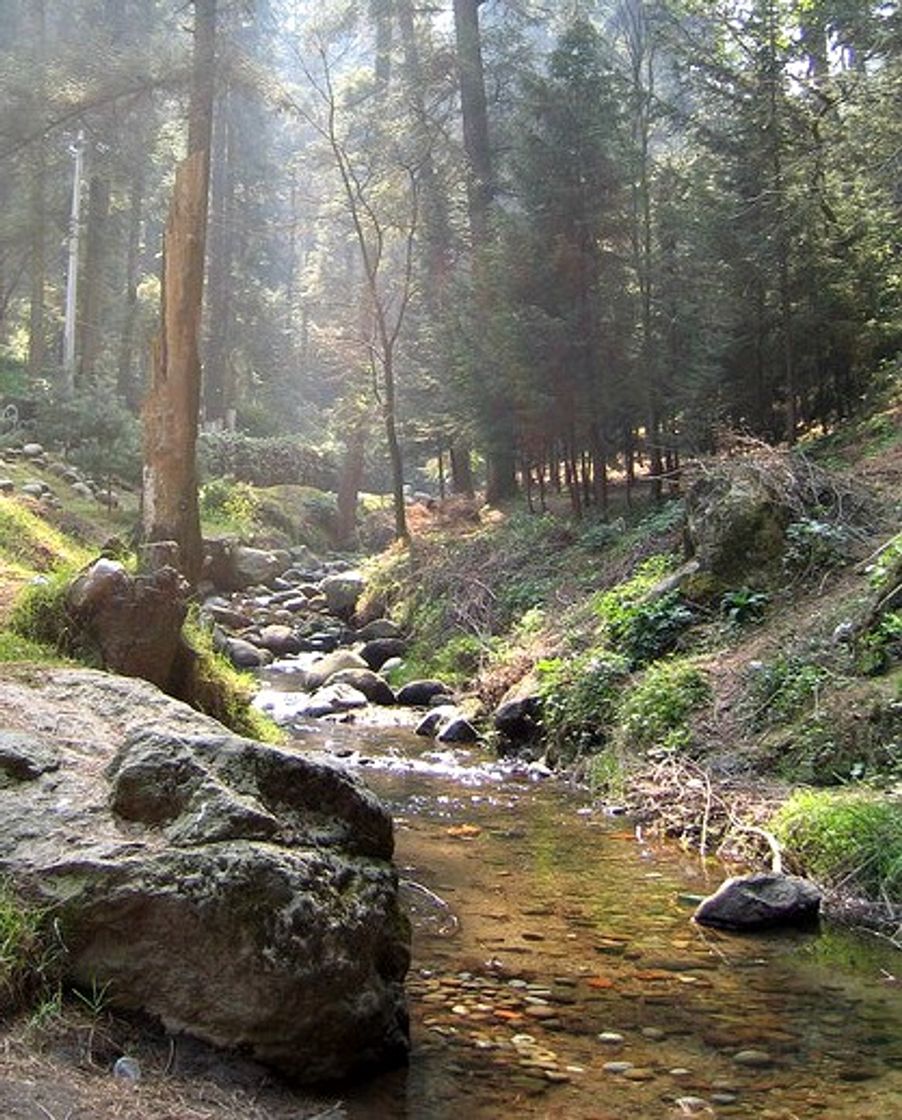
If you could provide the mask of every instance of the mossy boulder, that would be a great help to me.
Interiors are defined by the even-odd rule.
[[[50,670],[42,676],[0,681],[0,759],[6,759],[0,782],[0,872],[22,897],[51,912],[66,949],[63,967],[66,981],[106,990],[112,1006],[149,1013],[174,1032],[183,1032],[229,1050],[242,1050],[300,1083],[332,1080],[397,1063],[407,1056],[407,1016],[402,982],[409,962],[409,926],[399,906],[390,815],[358,780],[316,751],[271,746],[238,737],[147,683],[87,670]]]
[[[689,487],[686,502],[686,546],[688,554],[697,560],[700,573],[707,573],[711,586],[731,587],[746,581],[752,576],[773,575],[779,570],[785,546],[786,530],[793,517],[791,506],[782,500],[778,489],[768,483],[766,474],[753,462],[732,461],[721,464],[699,476]]]

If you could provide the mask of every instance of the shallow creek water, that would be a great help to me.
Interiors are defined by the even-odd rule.
[[[875,939],[824,927],[818,934],[741,937],[706,931],[691,924],[692,895],[712,891],[725,872],[673,847],[647,842],[629,825],[592,811],[587,792],[495,761],[478,748],[444,749],[404,728],[326,729],[326,745],[359,771],[396,816],[396,859],[415,934],[409,983],[413,1049],[409,1068],[377,1079],[344,1099],[354,1120],[534,1117],[598,1120],[696,1115],[790,1120],[816,1117],[883,1120],[902,1115],[902,959]]]

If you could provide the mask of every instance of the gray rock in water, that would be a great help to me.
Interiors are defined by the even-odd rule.
[[[385,706],[395,705],[395,695],[393,691],[384,679],[371,670],[355,668],[341,669],[328,678],[327,684],[345,684],[363,694],[370,703]]]
[[[457,715],[457,709],[452,705],[441,705],[432,709],[420,720],[415,729],[415,734],[424,737],[435,737],[442,722]]]
[[[378,638],[366,642],[361,651],[361,655],[371,669],[378,670],[390,659],[404,656],[407,650],[407,644],[403,639],[395,638]]]
[[[239,590],[260,584],[264,585],[284,571],[287,566],[286,555],[275,552],[238,545],[232,548],[229,553],[229,589]]]
[[[452,694],[450,687],[442,681],[431,679],[424,679],[410,682],[402,687],[397,693],[397,700],[400,705],[419,707],[429,707],[438,697],[448,697]]]
[[[248,614],[234,608],[222,600],[208,600],[201,608],[203,614],[216,624],[233,629],[246,629],[252,625],[252,620]]]
[[[357,631],[356,638],[361,641],[368,642],[378,639],[401,638],[401,628],[391,620],[384,618],[380,618],[371,621]]]
[[[337,672],[348,669],[359,670],[364,670],[368,668],[366,662],[357,654],[350,650],[342,649],[336,649],[323,657],[311,666],[308,677],[308,687],[317,688],[324,684]]]
[[[347,684],[339,683],[333,683],[320,688],[313,694],[305,708],[305,714],[315,718],[339,713],[361,708],[367,705],[367,697],[361,692]]]
[[[813,883],[800,877],[768,872],[759,872],[726,880],[716,892],[704,900],[695,911],[694,920],[700,924],[741,931],[750,931],[783,926],[798,926],[809,925],[817,920],[821,901],[821,893]]]
[[[338,1079],[403,1060],[408,1046],[403,981],[409,961],[409,928],[398,903],[390,817],[366,788],[324,755],[241,740],[148,684],[87,670],[46,670],[39,683],[5,680],[0,688],[0,726],[14,726],[24,712],[36,726],[59,726],[58,768],[7,787],[0,780],[0,868],[23,896],[51,909],[66,946],[66,982],[107,987],[114,1005],[154,1015],[172,1032],[182,1032],[232,1051],[241,1050],[301,1083]]]
[[[541,733],[541,718],[543,701],[538,680],[533,674],[528,674],[508,690],[493,714],[493,723],[508,749],[515,751],[521,746],[531,744]]]
[[[250,642],[239,638],[228,638],[225,643],[224,652],[236,668],[245,669],[259,668],[272,663],[273,657],[269,650],[263,650]]]
[[[444,743],[476,743],[479,738],[478,730],[459,712],[442,720],[437,730],[436,737],[437,741]]]
[[[301,643],[294,631],[289,625],[266,625],[262,630],[258,639],[259,645],[268,650],[277,657],[298,653],[301,649]]]

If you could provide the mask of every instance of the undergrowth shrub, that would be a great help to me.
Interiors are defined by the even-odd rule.
[[[693,712],[709,701],[711,694],[710,685],[704,671],[691,659],[669,658],[655,663],[648,668],[640,681],[623,696],[618,713],[619,733],[624,744],[632,748],[669,751],[686,749],[691,743],[691,732],[688,721]]]
[[[810,517],[805,517],[791,523],[786,530],[786,544],[783,556],[784,567],[789,574],[798,577],[806,577],[839,566],[848,560],[851,541],[849,529],[840,522],[821,520]]]
[[[233,531],[239,535],[246,536],[252,532],[259,510],[259,499],[254,489],[248,484],[225,476],[211,480],[202,486],[199,493],[199,502],[201,514],[221,528]]]
[[[593,751],[604,745],[610,735],[616,713],[619,695],[629,671],[629,664],[624,658],[606,651],[595,650],[576,658],[543,660],[537,663],[543,701],[543,723],[547,742],[557,749],[563,761],[569,761],[582,753]]]
[[[628,659],[633,668],[638,668],[673,650],[680,635],[693,621],[693,612],[676,589],[651,598],[650,593],[675,566],[675,559],[668,555],[656,555],[643,562],[630,579],[596,596],[593,604],[605,642]]]
[[[324,490],[337,491],[338,470],[331,458],[294,436],[275,436],[255,437],[236,432],[223,431],[202,434],[198,445],[204,476],[227,476],[261,487],[267,487],[282,484],[297,484],[311,486]]]
[[[802,870],[830,886],[897,904],[902,903],[902,802],[860,790],[825,791],[803,790],[795,793],[776,815],[772,823],[773,830]]]
[[[876,787],[889,786],[902,779],[902,706],[888,698],[871,697],[867,702],[854,703],[844,690],[827,699],[823,709],[795,722],[774,744],[776,751],[772,756],[772,764],[779,774],[791,781],[820,786],[835,786],[851,781],[866,781]]]
[[[592,795],[607,800],[622,800],[626,797],[628,782],[628,774],[622,752],[613,744],[602,747],[590,760],[587,767],[587,777]]]
[[[824,667],[797,654],[787,653],[778,656],[770,663],[757,663],[753,669],[745,703],[749,710],[752,727],[759,730],[784,722],[816,708],[821,687],[831,674]]]
[[[99,655],[89,644],[83,631],[75,625],[67,606],[67,593],[76,572],[69,569],[59,569],[51,575],[32,582],[23,589],[13,607],[9,621],[9,630],[15,635],[36,647],[54,651],[62,657],[75,659],[93,667],[99,667]]]
[[[8,630],[0,630],[0,663],[27,662],[37,662],[46,663],[56,661],[60,656],[56,650],[51,647]]]

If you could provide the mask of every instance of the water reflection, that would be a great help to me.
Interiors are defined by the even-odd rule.
[[[898,1115],[902,1075],[902,996],[897,981],[898,955],[878,942],[829,928],[816,935],[740,937],[694,927],[689,920],[694,895],[711,890],[722,873],[702,867],[692,854],[643,842],[624,824],[588,812],[586,793],[472,750],[440,750],[404,729],[334,729],[326,733],[327,748],[361,771],[397,817],[397,858],[416,937],[410,986],[414,1049],[411,1066],[361,1089],[345,1103],[354,1120],[537,1117],[597,1120],[695,1115],[789,1120],[816,1117],[868,1120]]]

